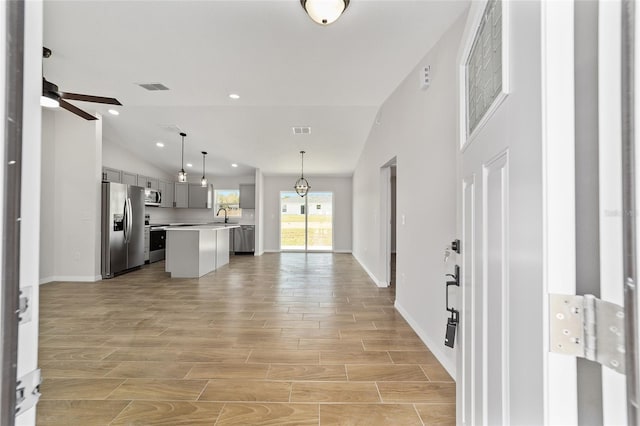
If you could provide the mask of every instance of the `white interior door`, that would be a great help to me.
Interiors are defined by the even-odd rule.
[[[572,2],[472,2],[459,56],[461,153],[460,160],[460,231],[462,242],[461,330],[458,341],[458,424],[558,424],[571,417],[562,406],[576,407],[575,358],[548,360],[547,292],[575,292],[575,224],[573,192],[573,35],[570,30],[573,20]],[[474,49],[482,52],[474,56]]]

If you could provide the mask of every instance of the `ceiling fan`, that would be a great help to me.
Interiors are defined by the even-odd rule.
[[[87,120],[96,120],[98,118],[69,103],[64,99],[88,102],[101,103],[115,105],[122,105],[118,100],[114,98],[72,93],[59,91],[58,86],[43,77],[43,81],[41,101],[42,106],[53,108],[60,107],[81,117]],[[53,52],[49,49],[43,46],[43,58],[49,58]]]

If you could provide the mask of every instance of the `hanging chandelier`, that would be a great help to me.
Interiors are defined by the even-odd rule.
[[[201,185],[202,187],[206,187],[207,185],[207,181],[205,173],[205,157],[207,154],[208,153],[204,151],[200,152],[203,154],[203,174],[201,180]]]
[[[339,18],[349,5],[350,0],[300,0],[302,6],[312,20],[321,25],[327,25],[333,23]]]
[[[178,173],[178,182],[187,182],[187,174],[184,169],[184,138],[186,137],[186,133],[182,132],[181,131],[180,135],[182,138],[182,158],[181,169]]]
[[[305,151],[300,151],[302,159],[301,176],[296,182],[294,186],[296,193],[302,197],[306,195],[311,187],[308,182],[304,177],[304,157]]]

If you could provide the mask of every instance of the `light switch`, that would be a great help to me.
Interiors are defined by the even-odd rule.
[[[401,217],[401,224],[404,225],[405,225],[406,221],[405,218],[405,214],[402,214]]]

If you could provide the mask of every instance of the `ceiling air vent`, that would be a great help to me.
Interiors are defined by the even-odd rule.
[[[178,125],[174,124],[159,124],[160,127],[165,130],[174,133],[180,133],[183,131]]]
[[[152,91],[157,91],[168,90],[170,89],[161,83],[138,83],[139,86],[147,90]]]
[[[296,135],[309,135],[311,132],[311,127],[309,126],[294,126],[293,128],[292,126],[293,134]]]

